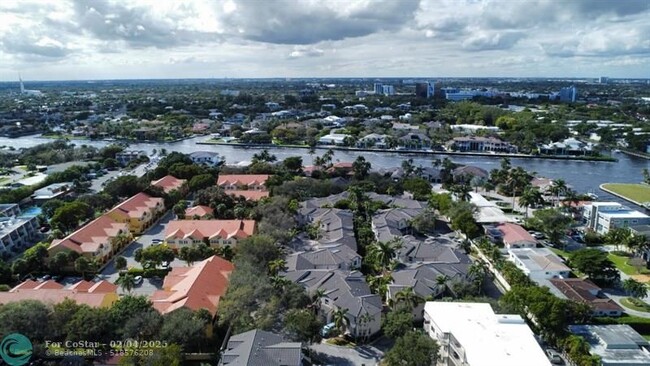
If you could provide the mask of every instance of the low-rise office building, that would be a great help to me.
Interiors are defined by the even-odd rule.
[[[616,202],[593,202],[590,204],[583,206],[583,216],[586,221],[586,226],[600,234],[605,234],[614,228],[625,228],[650,224],[650,216],[638,211],[631,209]]]
[[[424,309],[424,329],[428,335],[439,343],[440,348],[438,365],[459,366],[550,366],[551,364],[536,340],[533,333],[523,319],[518,315],[495,314],[490,305],[484,303],[426,302]]]

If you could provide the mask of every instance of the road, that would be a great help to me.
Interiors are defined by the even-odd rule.
[[[367,345],[357,346],[353,348],[349,348],[344,346],[335,346],[324,343],[310,345],[311,350],[319,353],[318,361],[327,361],[323,364],[342,366],[372,366],[377,365],[379,360],[383,357],[384,353],[373,345]]]
[[[150,163],[138,165],[134,170],[121,169],[113,171],[110,171],[106,174],[93,180],[90,189],[94,192],[98,192],[102,191],[106,182],[112,179],[114,179],[121,175],[134,175],[138,177],[142,177],[144,175],[149,171],[156,168],[158,162],[158,158],[152,156]]]
[[[127,268],[132,268],[136,267],[140,268],[140,264],[134,258],[136,250],[151,246],[154,239],[163,239],[166,225],[170,220],[174,219],[173,213],[169,210],[159,221],[159,222],[150,228],[128,246],[120,253],[115,256],[123,256],[127,261]],[[142,284],[137,286],[132,290],[132,294],[143,295],[150,295],[155,291],[162,288],[162,280],[148,279],[145,278]],[[114,259],[111,259],[97,277],[107,280],[113,283],[117,280],[119,274],[114,265]],[[182,261],[176,259],[170,265],[173,267],[185,266]],[[117,293],[124,294],[123,290],[119,288]]]

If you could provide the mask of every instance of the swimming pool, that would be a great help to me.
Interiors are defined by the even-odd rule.
[[[21,210],[22,211],[20,217],[34,217],[39,215],[43,212],[42,211],[41,207],[35,206],[31,206]]]

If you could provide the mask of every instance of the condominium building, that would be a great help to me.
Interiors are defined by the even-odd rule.
[[[7,205],[0,205],[0,255],[9,256],[13,256],[22,252],[34,244],[37,240],[39,225],[37,216],[23,216],[20,209],[17,204],[9,204]]]
[[[550,366],[551,364],[534,337],[533,333],[523,319],[518,315],[495,314],[490,304],[484,303],[427,302],[425,306],[424,323],[425,332],[441,346],[437,365],[458,366]]]
[[[601,234],[605,234],[610,230],[614,228],[620,228],[640,226],[650,224],[650,216],[638,211],[631,209],[616,202],[593,202],[583,207],[583,217],[585,218],[587,227]]]

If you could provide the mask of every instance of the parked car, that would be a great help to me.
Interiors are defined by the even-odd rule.
[[[163,240],[161,239],[153,239],[152,242],[152,244],[159,244],[163,242]]]
[[[321,336],[325,338],[327,338],[335,328],[335,323],[329,323],[325,325],[324,325],[322,329],[321,330]]]
[[[134,284],[137,285],[141,285],[143,282],[143,277],[141,276],[135,276],[134,279]]]
[[[564,365],[565,363],[564,361],[558,352],[552,349],[546,349],[546,355],[553,365]]]

